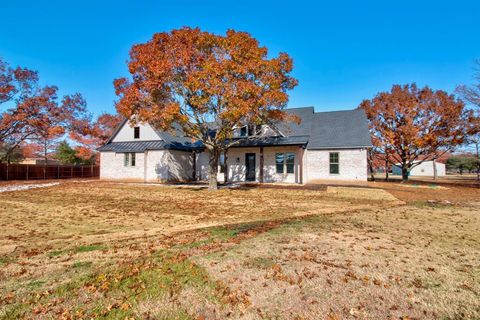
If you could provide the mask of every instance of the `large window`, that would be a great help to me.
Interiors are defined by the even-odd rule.
[[[332,152],[329,154],[330,170],[330,174],[339,174],[339,153],[337,152]]]
[[[288,173],[286,174],[293,173],[294,173],[294,171],[295,153],[289,152],[285,153],[276,153],[275,157],[276,165],[276,173],[283,174]]]
[[[276,153],[276,157],[275,155],[276,161],[276,173],[280,173],[283,174],[284,172],[284,153]]]
[[[140,137],[140,127],[134,127],[134,139],[139,139]]]
[[[135,166],[136,158],[136,154],[134,153],[124,153],[124,166],[126,167],[130,166],[134,167]]]
[[[225,153],[222,152],[219,157],[219,167],[220,173],[224,173],[226,170],[226,157]]]

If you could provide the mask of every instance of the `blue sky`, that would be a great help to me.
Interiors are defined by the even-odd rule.
[[[388,90],[392,84],[413,82],[452,92],[457,84],[472,82],[474,60],[480,57],[480,1],[388,1],[319,1],[313,2],[291,1],[254,2],[240,1],[119,1],[82,0],[36,1],[5,1],[1,4],[0,55],[11,64],[25,66],[39,71],[42,83],[59,85],[62,94],[80,92],[86,97],[90,110],[96,114],[114,111],[115,96],[112,83],[113,79],[127,75],[126,62],[131,45],[149,40],[153,33],[186,26],[199,27],[210,32],[223,33],[229,28],[249,32],[274,54],[284,50],[294,58],[294,75],[299,81],[298,87],[291,93],[289,107],[314,106],[319,111],[356,108],[363,99],[372,97],[379,91]]]

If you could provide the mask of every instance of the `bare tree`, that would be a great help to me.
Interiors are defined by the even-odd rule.
[[[461,85],[456,88],[456,93],[460,95],[463,100],[468,104],[473,106],[475,108],[475,112],[476,120],[471,130],[470,136],[467,140],[467,144],[475,146],[477,174],[477,180],[480,181],[480,156],[479,152],[480,134],[480,59],[475,62],[475,66],[474,79],[477,82],[469,86],[470,85]]]

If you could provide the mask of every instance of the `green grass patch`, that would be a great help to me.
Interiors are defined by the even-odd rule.
[[[41,294],[43,281],[33,281],[27,285],[26,289],[30,291],[27,301],[19,301],[10,305],[0,313],[0,319],[21,318],[29,318],[37,306],[48,306],[50,302],[58,298],[67,298],[70,302],[77,301],[76,295],[89,295],[99,297],[86,304],[76,304],[69,306],[70,310],[81,310],[87,318],[104,319],[122,319],[136,317],[136,306],[143,301],[164,301],[165,297],[171,297],[182,292],[183,288],[193,288],[201,292],[208,300],[216,302],[220,301],[216,288],[218,284],[208,276],[206,270],[191,261],[179,250],[160,250],[153,255],[129,264],[115,265],[108,266],[101,269],[89,270],[76,275],[69,281],[58,286],[50,293],[35,299],[37,291]],[[155,318],[162,319],[189,319],[188,313],[180,307],[172,309],[172,305],[156,310]],[[92,261],[78,261],[72,264],[72,268],[78,269],[91,267]],[[53,315],[48,310],[44,315],[48,318]]]
[[[51,258],[63,255],[65,253],[67,253],[63,250],[55,250],[48,252],[47,256]]]
[[[41,287],[44,283],[45,285],[45,281],[39,280],[34,280],[30,282],[27,285],[27,287],[32,288],[37,288]]]
[[[103,245],[84,245],[77,247],[75,250],[76,253],[88,252],[100,250],[105,250],[109,249],[105,246]]]
[[[247,223],[233,226],[221,227],[212,227],[207,229],[209,235],[204,239],[187,243],[175,245],[170,249],[176,250],[191,249],[196,248],[216,242],[227,241],[243,233],[254,229],[261,225],[261,223]]]
[[[0,256],[0,266],[1,266],[10,262],[11,260],[10,258],[6,256],[2,256],[1,258]]]
[[[437,202],[419,201],[411,201],[410,204],[420,209],[430,208],[443,209],[447,208],[451,208],[453,206],[450,204],[446,204],[441,202]]]
[[[248,223],[237,225],[225,227],[214,227],[209,229],[211,236],[216,240],[227,240],[243,233],[253,230],[261,225],[261,221],[256,223]]]

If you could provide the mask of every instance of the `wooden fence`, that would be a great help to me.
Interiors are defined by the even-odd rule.
[[[83,178],[98,178],[100,171],[99,166],[93,165],[84,165],[80,166],[68,165],[49,165],[17,164],[0,164],[0,180],[24,180],[47,179],[60,179]]]

